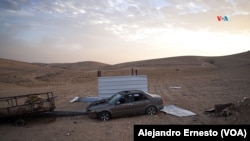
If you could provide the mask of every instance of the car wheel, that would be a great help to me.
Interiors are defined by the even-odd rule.
[[[15,125],[18,126],[24,126],[25,124],[25,120],[21,119],[17,119],[15,122]]]
[[[109,112],[105,111],[103,112],[102,112],[98,114],[98,118],[103,121],[106,121],[110,119],[111,118],[111,114]]]
[[[157,109],[153,106],[151,106],[146,109],[146,114],[149,115],[155,115],[157,111]]]

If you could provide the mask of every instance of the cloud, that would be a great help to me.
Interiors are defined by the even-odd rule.
[[[1,0],[0,3],[0,8],[6,9],[17,10],[21,10],[22,5],[29,3],[29,0]]]
[[[145,0],[141,1],[135,0],[105,0],[97,1],[67,0],[63,1],[59,0],[45,0],[41,1],[31,0],[2,0],[0,3],[0,56],[12,58],[13,54],[17,58],[26,58],[17,50],[31,50],[37,54],[32,58],[42,58],[43,55],[50,56],[48,58],[53,60],[53,53],[60,52],[56,58],[73,53],[77,54],[70,59],[84,60],[84,58],[94,59],[94,56],[100,59],[105,57],[107,53],[105,50],[116,50],[118,56],[123,56],[118,52],[128,52],[130,47],[136,46],[136,51],[144,50],[152,50],[147,52],[147,56],[156,57],[149,52],[164,55],[161,50],[166,46],[168,51],[175,53],[184,48],[180,42],[187,42],[185,37],[196,38],[200,35],[209,38],[215,37],[222,38],[215,33],[224,33],[228,35],[234,34],[240,37],[244,37],[244,43],[250,32],[249,24],[250,14],[249,6],[250,1],[244,0],[212,0],[208,1],[194,0],[180,1],[182,0]],[[229,21],[223,23],[217,21],[217,16],[228,16]],[[87,51],[90,55],[86,53],[80,54]],[[192,42],[187,43],[191,46]],[[134,52],[129,51],[132,55]],[[229,38],[234,36],[226,36]],[[207,41],[202,38],[202,41]],[[128,59],[128,57],[122,57]]]

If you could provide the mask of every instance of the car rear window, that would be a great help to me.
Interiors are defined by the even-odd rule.
[[[140,93],[136,93],[135,95],[134,93],[134,101],[139,101],[147,99],[148,98],[144,95]]]

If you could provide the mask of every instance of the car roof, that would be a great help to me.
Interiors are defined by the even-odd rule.
[[[121,91],[117,93],[124,95],[134,93],[144,93],[144,91],[140,90],[124,90],[126,91]]]

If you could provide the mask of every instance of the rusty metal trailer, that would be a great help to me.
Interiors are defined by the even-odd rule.
[[[43,93],[39,93],[29,94],[17,96],[13,96],[0,98],[0,119],[15,119],[15,124],[19,126],[21,126],[26,123],[25,122],[24,118],[30,116],[38,114],[45,112],[50,112],[54,111],[55,107],[55,97],[53,94],[53,92],[47,92]]]

